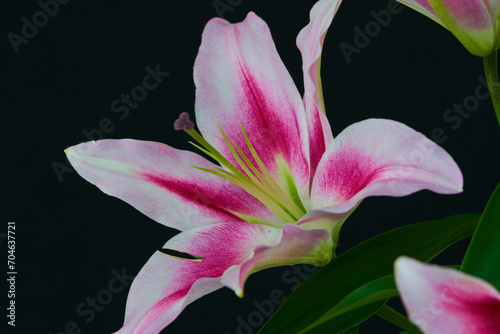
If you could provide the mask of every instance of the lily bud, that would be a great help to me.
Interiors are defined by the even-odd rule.
[[[432,19],[450,31],[464,46],[471,54],[481,57],[486,57],[499,48],[499,35],[497,27],[498,23],[497,9],[499,5],[499,0],[397,0],[400,2]]]

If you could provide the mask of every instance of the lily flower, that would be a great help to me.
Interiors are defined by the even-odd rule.
[[[370,119],[351,125],[334,139],[325,113],[320,78],[320,56],[325,35],[341,0],[320,0],[312,9],[309,23],[299,34],[297,43],[302,55],[305,91],[303,100],[279,56],[266,23],[252,12],[240,23],[232,24],[220,18],[213,19],[206,25],[194,67],[194,79],[196,86],[196,120],[200,133],[196,131],[187,114],[182,114],[174,128],[185,130],[195,141],[194,145],[219,163],[214,163],[192,152],[178,150],[161,143],[127,139],[94,141],[73,146],[66,150],[69,160],[81,176],[108,194],[120,198],[159,223],[183,231],[166,243],[162,248],[185,253],[187,258],[156,252],[144,266],[133,282],[128,298],[124,325],[117,333],[157,333],[173,321],[189,303],[224,286],[233,289],[238,296],[243,296],[243,286],[249,275],[265,268],[303,263],[322,267],[330,261],[341,224],[366,196],[404,196],[423,189],[445,194],[459,193],[462,189],[462,174],[453,159],[441,148],[421,134],[398,122],[381,119]]]
[[[470,53],[483,58],[484,69],[492,102],[494,107],[498,123],[500,124],[500,84],[498,75],[497,56],[497,51],[500,47],[500,11],[499,0],[396,0],[423,14],[450,31],[464,46]]]
[[[493,286],[484,280],[451,268],[443,268],[436,265],[423,263],[407,257],[399,257],[395,263],[395,279],[402,300],[411,320],[426,334],[491,334],[498,333],[500,328],[500,292]]]
[[[500,37],[498,29],[498,25],[500,24],[498,12],[499,4],[499,0],[397,0],[400,2],[430,18],[451,32],[465,47],[471,54],[481,57],[485,57],[489,55],[500,47]]]

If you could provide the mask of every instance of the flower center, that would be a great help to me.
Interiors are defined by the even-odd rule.
[[[194,124],[190,121],[188,113],[182,113],[180,117],[174,124],[176,130],[183,130],[191,136],[198,144],[191,142],[190,143],[215,160],[226,169],[215,167],[210,169],[193,166],[192,167],[221,177],[237,185],[249,193],[261,202],[281,220],[286,223],[293,223],[298,221],[301,217],[305,215],[306,211],[303,205],[298,205],[280,186],[273,178],[262,162],[250,141],[243,127],[240,122],[241,130],[248,148],[257,166],[255,166],[234,141],[229,140],[220,126],[219,128],[226,144],[237,164],[234,164],[229,161],[202,137],[194,128]]]

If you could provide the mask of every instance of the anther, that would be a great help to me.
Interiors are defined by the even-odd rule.
[[[179,117],[174,123],[174,129],[178,131],[183,130],[190,131],[194,129],[194,124],[190,119],[189,114],[186,112],[182,112]]]

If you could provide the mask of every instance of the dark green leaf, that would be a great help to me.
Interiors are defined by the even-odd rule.
[[[395,229],[372,238],[358,245],[334,259],[329,264],[306,279],[289,297],[258,333],[264,334],[269,333],[297,333],[303,330],[322,317],[352,293],[373,281],[380,279],[393,273],[393,262],[398,256],[405,255],[427,262],[452,244],[472,234],[476,226],[480,215],[474,214],[466,214],[449,217],[440,220],[423,222]],[[375,302],[343,314],[343,321],[347,321],[344,326],[351,327],[358,324],[378,310]],[[339,333],[343,331],[328,330],[329,333]]]
[[[355,309],[339,315],[334,318],[303,330],[297,333],[304,334],[302,333],[312,334],[335,333],[341,333],[346,329],[359,324],[366,320],[379,310],[387,301],[387,299],[383,299],[368,304],[359,306]]]
[[[487,205],[481,217],[476,231],[473,237],[464,259],[461,270],[472,275],[480,277],[488,281],[500,290],[500,183],[496,188],[489,200]]]
[[[353,317],[360,317],[360,313],[366,313],[365,319],[360,319],[361,322],[370,316],[383,306],[388,299],[398,295],[398,292],[395,284],[393,275],[389,275],[366,284],[353,291],[304,330],[304,332],[311,333],[319,332],[327,330],[327,332],[339,332],[353,325],[351,320]],[[364,308],[364,312],[361,312],[360,308]],[[353,315],[353,311],[358,313]]]
[[[353,327],[350,329],[342,333],[343,334],[358,334],[359,330],[359,326],[354,326],[356,327]]]

